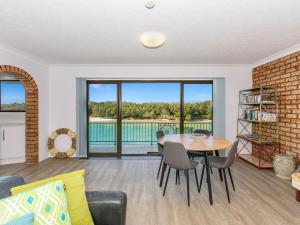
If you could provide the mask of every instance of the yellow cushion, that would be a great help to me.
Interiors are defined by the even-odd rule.
[[[23,185],[12,188],[11,191],[12,195],[29,190],[47,183],[59,180],[63,180],[66,188],[67,199],[69,212],[71,219],[72,225],[94,225],[88,206],[85,193],[84,174],[84,170],[79,170],[69,173],[60,175],[46,179]]]

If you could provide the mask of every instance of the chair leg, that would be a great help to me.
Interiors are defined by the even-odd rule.
[[[219,168],[219,174],[221,183],[223,181],[222,172],[221,168],[220,170]]]
[[[165,193],[167,186],[168,181],[171,168],[170,165],[169,167],[166,180],[163,193],[163,197],[165,194]]]
[[[224,169],[222,169],[223,171],[225,183],[226,190],[227,194],[228,201],[230,204],[230,199],[228,187],[226,174],[226,170]]]
[[[177,171],[178,175],[178,183],[180,186],[180,170]]]
[[[186,174],[186,176],[187,180],[186,178],[187,182],[187,194],[188,202],[188,206],[190,206],[190,197],[189,182],[189,172],[187,169]]]
[[[204,172],[205,168],[205,165],[203,165],[201,176],[200,183],[198,190],[199,194],[200,193],[202,185]]]
[[[160,164],[159,167],[157,175],[157,180],[159,177],[159,176],[161,168],[163,161],[163,156],[161,156]]]
[[[164,175],[167,165],[163,162],[161,174],[161,177],[159,187],[162,187],[164,176]]]
[[[235,187],[232,176],[230,168],[228,168],[228,170],[231,181],[234,192],[235,191]]]
[[[197,188],[198,192],[200,192],[199,188],[198,177],[196,168],[194,168],[195,176]]]
[[[223,181],[222,173],[222,169],[218,169],[219,171],[220,180]],[[215,151],[215,155],[218,156],[219,156],[219,151]]]
[[[212,167],[211,166],[210,169],[212,175],[213,173]]]
[[[178,170],[176,170],[176,179],[175,183],[177,186],[178,180]]]

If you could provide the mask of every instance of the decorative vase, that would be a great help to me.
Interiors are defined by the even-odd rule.
[[[273,167],[276,175],[281,178],[286,179],[291,179],[291,176],[294,171],[295,171],[296,165],[295,158],[292,156],[287,155],[283,154],[279,154],[275,156],[273,162]]]

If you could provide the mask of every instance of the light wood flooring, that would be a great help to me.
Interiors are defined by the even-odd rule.
[[[209,205],[207,187],[205,181],[200,194],[197,192],[194,174],[190,175],[191,199],[191,207],[187,206],[185,177],[181,173],[181,186],[175,186],[175,175],[174,170],[170,175],[170,179],[165,197],[162,197],[162,189],[158,187],[158,182],[155,177],[159,163],[158,158],[153,157],[133,158],[129,157],[121,160],[113,159],[91,159],[87,160],[77,159],[48,159],[34,166],[19,164],[0,166],[0,176],[7,175],[21,175],[26,177],[29,181],[33,181],[82,168],[86,169],[86,190],[121,190],[127,193],[128,197],[127,218],[127,225],[200,225],[204,224],[221,225],[250,224],[265,225],[293,225],[300,224],[300,203],[295,202],[295,193],[288,181],[277,178],[271,170],[260,170],[240,160],[236,160],[232,170],[236,188],[235,193],[229,185],[232,203],[228,205],[224,184],[220,181],[216,169],[212,177],[212,185],[214,205]],[[200,178],[201,171],[199,166],[198,173]]]

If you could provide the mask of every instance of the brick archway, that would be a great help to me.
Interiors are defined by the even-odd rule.
[[[36,83],[30,74],[23,70],[19,68],[13,66],[5,65],[0,65],[0,72],[5,72],[14,74],[15,77],[21,81],[24,86],[26,93],[26,101],[25,106],[26,110],[26,122],[25,129],[26,135],[25,133],[26,139],[25,138],[26,145],[25,156],[27,164],[34,164],[38,162],[39,150],[39,133],[38,98],[38,88]]]

